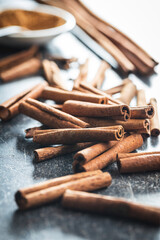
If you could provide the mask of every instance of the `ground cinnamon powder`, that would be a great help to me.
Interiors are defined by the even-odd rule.
[[[29,11],[16,9],[14,10],[6,10],[1,12],[0,15],[0,28],[1,28],[13,25],[21,26],[29,30],[40,30],[50,28],[52,28],[63,25],[66,21],[63,19],[54,15],[33,11]]]

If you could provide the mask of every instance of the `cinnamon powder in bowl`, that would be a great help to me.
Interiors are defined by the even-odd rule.
[[[37,2],[26,0],[22,0],[24,1],[19,0],[9,1],[11,0],[6,0],[0,4],[0,29],[11,26],[21,26],[22,28],[21,32],[16,33],[0,38],[0,44],[4,44],[6,45],[19,47],[24,46],[36,44],[40,45],[45,44],[52,39],[57,36],[65,32],[72,30],[76,24],[74,16],[68,12],[62,9],[56,7],[35,3]]]

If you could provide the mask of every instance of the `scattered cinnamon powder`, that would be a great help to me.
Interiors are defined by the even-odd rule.
[[[20,26],[21,26],[29,30],[40,30],[50,28],[52,28],[63,25],[66,21],[63,19],[57,16],[45,13],[33,11],[29,11],[17,9],[13,10],[6,10],[1,12],[0,15],[0,28],[1,28],[13,25]]]

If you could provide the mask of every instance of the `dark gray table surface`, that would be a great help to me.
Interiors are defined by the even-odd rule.
[[[54,203],[31,210],[22,212],[18,211],[14,199],[14,193],[20,188],[48,179],[72,173],[72,167],[73,155],[67,155],[53,159],[37,164],[33,162],[33,150],[40,146],[24,138],[24,130],[27,128],[40,125],[40,123],[24,115],[19,115],[10,121],[5,123],[0,123],[0,221],[0,240],[12,239],[37,240],[42,239],[46,240],[55,239],[113,239],[143,239],[148,240],[153,239],[157,240],[160,239],[160,230],[159,228],[131,221],[71,211],[62,209],[60,203]],[[138,174],[119,175],[116,164],[114,164],[103,171],[110,171],[113,179],[112,185],[106,189],[100,190],[95,192],[106,195],[122,197],[138,202],[160,207],[160,173],[157,172]],[[88,49],[69,32],[58,37],[49,44],[43,51],[48,51],[66,56],[77,56],[82,63],[86,57],[90,57],[89,74],[89,81],[93,77],[100,62],[100,59]],[[0,103],[24,89],[37,83],[44,80],[40,74],[35,76],[29,77],[5,84],[0,83]],[[134,75],[130,75],[130,77],[139,89],[144,88],[147,94],[147,101],[151,97],[156,97],[159,101],[159,90],[160,84],[159,75],[156,74],[151,77],[141,79]],[[115,85],[121,82],[121,77],[112,70],[106,71],[106,79],[103,88],[105,89]],[[153,137],[145,140],[143,145],[138,151],[159,151],[159,138]],[[74,78],[78,73],[75,67],[71,70],[63,73],[63,78]],[[158,61],[160,58],[160,53],[157,54],[159,45],[151,44],[150,53],[154,53]],[[1,56],[4,56],[16,51],[8,48],[1,47]],[[146,36],[142,34],[140,39],[145,42]],[[69,88],[72,84],[72,80],[68,80]],[[131,103],[135,105],[135,99]],[[133,28],[136,32],[134,23]],[[157,53],[154,49],[157,48]]]

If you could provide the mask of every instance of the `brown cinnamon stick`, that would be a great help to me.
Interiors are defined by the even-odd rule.
[[[107,62],[103,61],[101,61],[100,65],[96,74],[94,78],[90,83],[93,87],[100,89],[103,83],[105,76],[105,71],[110,68],[110,66]]]
[[[57,144],[73,144],[79,142],[104,142],[108,141],[113,140],[119,141],[123,136],[122,135],[122,130],[120,129],[95,128],[77,129],[71,129],[67,128],[69,129],[62,129],[52,130],[49,132],[44,133],[44,130],[38,130],[34,132],[33,141],[44,145]]]
[[[42,125],[43,126],[29,128],[25,130],[26,136],[25,134],[25,138],[32,138],[33,136],[34,131],[37,130],[42,130],[48,128],[46,126]]]
[[[83,93],[76,91],[77,92],[71,91],[66,91],[59,89],[51,87],[46,87],[42,93],[41,97],[45,99],[50,99],[55,101],[59,103],[62,103],[70,99],[75,100],[81,101],[85,101],[97,103],[106,103],[107,100],[106,97],[100,96],[93,94]]]
[[[79,143],[72,145],[65,145],[53,147],[49,147],[38,149],[37,148],[34,152],[36,162],[40,162],[46,160],[59,156],[74,152],[75,152],[88,147],[92,145],[94,143],[88,142],[84,143]]]
[[[81,117],[85,116],[90,117],[107,117],[111,118],[116,117],[114,118],[119,119],[121,116],[123,120],[128,120],[130,117],[130,110],[128,106],[123,104],[124,105],[104,105],[86,102],[85,102],[69,100],[65,102],[62,109],[66,112],[71,114],[75,116],[79,116]]]
[[[147,105],[149,106],[142,106],[134,107],[130,107],[130,111],[131,113],[130,118],[133,119],[145,119],[145,118],[149,119],[153,118],[153,117],[155,113],[154,107],[151,105]]]
[[[156,225],[160,225],[160,208],[153,207],[144,205],[137,203],[131,202],[122,198],[117,198],[109,196],[105,196],[97,194],[89,193],[78,191],[70,190],[66,190],[63,196],[62,202],[62,206],[65,208],[87,212],[96,213],[109,216],[121,217],[133,220],[132,219]]]
[[[68,115],[66,119],[66,116],[62,114],[64,113],[63,112],[57,109],[47,106],[44,112],[43,108],[39,107],[39,105],[36,101],[36,105],[35,102],[33,104],[33,100],[27,100],[27,102],[22,102],[19,107],[19,111],[24,114],[39,121],[43,124],[51,128],[80,128],[80,126],[75,124],[70,121],[69,122],[69,117]],[[63,115],[63,119],[61,119],[61,116]],[[71,115],[71,119],[73,119],[72,117]],[[40,104],[41,106],[41,103]]]
[[[131,80],[127,78],[123,80],[122,84],[116,86],[112,88],[105,90],[104,92],[111,95],[121,92],[121,91],[124,86],[125,85],[131,82]]]
[[[49,85],[54,86],[56,86],[62,89],[67,90],[67,82],[63,80],[60,74],[60,70],[55,62],[47,60],[46,58],[45,60],[43,60],[42,64],[45,76],[49,84]]]
[[[88,73],[88,67],[89,59],[87,58],[84,64],[81,64],[79,68],[79,72],[78,76],[74,81],[73,89],[76,90],[79,88],[79,85],[81,81],[86,81]]]
[[[88,127],[89,125],[83,121],[71,115],[61,111],[53,107],[51,107],[48,105],[39,101],[32,99],[30,99],[30,98],[25,101],[30,104],[47,113],[51,114],[51,115],[56,117],[61,120],[72,123],[73,124],[83,128]]]
[[[43,92],[44,87],[48,85],[47,82],[42,82],[33,87],[22,92],[11,98],[5,102],[0,105],[0,118],[5,121],[10,119],[16,115],[18,114],[19,110],[18,110],[20,103],[27,99],[28,98],[32,98],[36,99],[36,98],[40,97],[42,90]]]
[[[150,131],[150,121],[147,119],[130,119],[127,121],[113,120],[104,118],[82,117],[78,117],[82,120],[86,122],[91,126],[89,127],[99,127],[114,126],[119,125],[123,126],[124,130],[130,132],[135,132],[140,131],[142,133],[149,133]]]
[[[94,87],[89,83],[87,82],[80,82],[78,90],[79,88],[80,92],[82,89],[82,91],[84,90],[94,94],[101,95],[107,98],[110,102],[110,104],[121,104],[121,102],[115,99],[114,99],[109,95],[101,90]]]
[[[110,185],[111,183],[111,177],[109,173],[101,173],[97,172],[93,174],[89,174],[92,176],[79,176],[79,177],[75,179],[74,176],[66,179],[68,180],[63,182],[65,183],[59,183],[59,185],[48,186],[48,185],[39,190],[34,191],[36,190],[33,188],[35,187],[31,188],[31,192],[28,193],[28,190],[25,190],[25,194],[23,190],[23,189],[18,191],[15,195],[16,202],[20,209],[27,209],[33,207],[38,206],[54,201],[58,199],[62,196],[66,189],[80,190],[85,191],[91,191],[106,187]]]
[[[160,124],[158,115],[157,102],[155,98],[151,98],[150,101],[150,106],[151,104],[154,108],[154,112],[155,112],[154,116],[150,119],[151,129],[151,135],[157,137],[160,133]]]
[[[137,91],[137,106],[146,106],[147,104],[146,100],[145,91],[142,89],[138,90]]]
[[[32,58],[28,60],[15,66],[5,71],[4,71],[0,74],[0,78],[1,78],[3,82],[8,82],[13,80],[16,79],[33,74],[34,74],[40,69],[41,65],[41,61],[37,58]]]
[[[117,144],[117,141],[108,141],[110,142],[102,143],[98,143],[94,145],[88,147],[76,153],[73,158],[74,158],[73,167],[74,172],[77,172],[81,170],[81,165],[88,162],[94,158],[101,154],[112,147],[116,144]]]
[[[1,59],[0,62],[0,72],[4,71],[25,61],[31,58],[37,53],[38,49],[38,47],[37,46],[33,46],[28,49],[20,52],[19,52],[15,54],[13,54]]]
[[[129,136],[120,141],[110,149],[99,156],[93,159],[87,163],[83,165],[82,166],[82,170],[85,171],[89,171],[99,169],[103,169],[103,168],[108,166],[109,164],[114,162],[116,161],[116,157],[118,153],[131,152],[138,148],[142,146],[143,142],[143,138],[142,138],[141,134],[133,134]]]
[[[124,87],[122,88],[120,97],[117,99],[120,101],[128,105],[129,105],[133,97],[137,94],[137,90],[135,85],[131,82],[129,83],[124,85]]]
[[[117,162],[118,168],[121,173],[125,173],[140,172],[153,171],[160,170],[160,153],[149,153],[149,152],[145,154],[141,154],[139,155],[137,154],[133,156],[129,157],[119,158]]]
[[[138,152],[134,153],[118,153],[117,156],[117,161],[119,159],[133,157],[145,155],[158,154],[160,154],[160,152]]]

